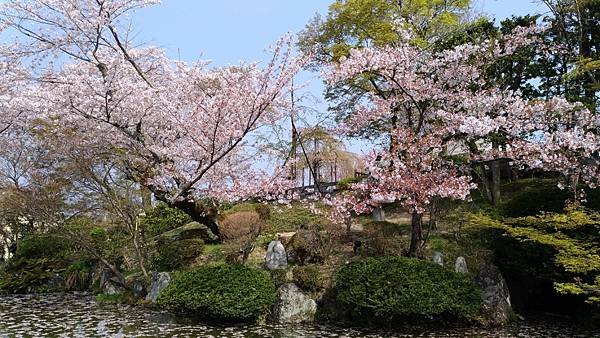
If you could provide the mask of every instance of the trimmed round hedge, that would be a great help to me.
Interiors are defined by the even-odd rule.
[[[211,265],[180,273],[174,279],[170,285],[161,292],[157,300],[158,305],[173,311],[181,312],[211,320],[225,322],[252,322],[265,315],[276,300],[276,288],[269,274],[265,271],[240,265]]]
[[[371,324],[401,324],[405,321],[426,320],[471,320],[477,316],[481,302],[479,289],[465,276],[443,268],[431,262],[401,257],[385,257],[381,258],[369,258],[353,262],[343,267],[336,275],[336,301],[347,318],[356,322]]]

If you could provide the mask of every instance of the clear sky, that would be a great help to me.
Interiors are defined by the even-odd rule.
[[[263,50],[287,32],[295,33],[301,30],[309,19],[317,12],[325,14],[329,4],[334,0],[163,0],[163,4],[140,11],[134,19],[138,38],[142,41],[165,48],[172,57],[188,61],[192,61],[199,58],[212,60],[219,65],[236,63],[241,60],[254,61],[264,58]],[[544,12],[545,8],[536,0],[475,0],[475,9],[500,19],[515,14]]]
[[[164,48],[172,58],[178,58],[183,61],[212,60],[214,65],[226,65],[235,64],[242,60],[249,62],[265,60],[266,56],[264,50],[287,32],[298,33],[316,13],[326,14],[328,6],[335,0],[163,0],[163,4],[139,11],[133,19],[138,41]],[[476,11],[500,20],[514,14],[547,13],[547,9],[536,0],[474,0]],[[304,89],[316,98],[316,102],[304,103],[326,112],[326,104],[322,99],[323,86],[316,74],[303,73],[299,78],[299,82],[310,81],[310,85]],[[349,143],[351,151],[359,153],[364,152],[364,147],[358,142]]]

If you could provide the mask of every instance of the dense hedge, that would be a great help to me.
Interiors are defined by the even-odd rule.
[[[175,270],[190,264],[202,253],[204,246],[204,242],[200,239],[182,239],[184,240],[172,241],[162,241],[160,239],[157,243],[157,249],[151,260],[152,268],[161,271],[170,271]]]
[[[156,206],[145,211],[146,215],[140,219],[140,226],[151,236],[156,236],[162,233],[172,230],[192,221],[190,217],[182,211],[174,208],[172,208],[163,203],[156,204]]]
[[[266,314],[276,299],[276,288],[268,273],[264,271],[240,265],[218,265],[214,266],[204,266],[197,269],[184,272],[174,277],[173,281],[159,296],[157,304],[170,310],[181,312],[211,320],[229,322],[248,322],[255,321]]]
[[[413,321],[422,319],[451,320],[470,320],[476,316],[480,307],[480,294],[478,289],[466,276],[455,273],[430,262],[400,257],[385,257],[383,258],[369,258],[353,262],[343,267],[338,273],[336,279],[336,300],[347,319],[366,324],[400,324],[407,319]]]
[[[65,256],[66,252],[69,248],[69,245],[65,239],[57,235],[49,234],[45,234],[41,235],[31,235],[23,238],[18,245],[15,255],[15,258],[37,259],[42,258],[61,258]]]

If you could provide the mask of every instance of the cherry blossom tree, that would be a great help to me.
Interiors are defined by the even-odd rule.
[[[282,38],[271,50],[272,57],[266,64],[246,63],[215,69],[206,62],[187,63],[170,60],[161,49],[153,47],[135,47],[127,17],[133,11],[159,2],[155,0],[40,0],[32,1],[10,0],[0,5],[0,27],[15,40],[3,46],[3,59],[19,57],[30,69],[28,84],[11,105],[12,110],[26,112],[30,120],[42,120],[44,128],[75,136],[67,139],[75,140],[80,147],[96,148],[101,146],[126,168],[129,178],[150,189],[157,199],[187,212],[194,219],[209,226],[215,233],[220,233],[214,216],[202,201],[213,199],[235,200],[279,187],[278,172],[260,169],[254,164],[261,159],[253,142],[253,133],[276,123],[290,112],[286,98],[292,79],[302,66],[303,60],[293,58],[291,37]],[[60,142],[54,142],[53,146],[61,148]]]
[[[369,125],[376,124],[382,128],[381,146],[370,154],[366,160],[371,178],[353,185],[353,194],[341,196],[332,202],[337,213],[367,213],[382,203],[398,201],[412,214],[412,234],[409,252],[410,256],[421,257],[424,243],[421,226],[423,214],[432,201],[441,198],[466,200],[475,186],[468,163],[457,159],[458,155],[466,155],[469,161],[482,161],[508,157],[521,164],[559,172],[567,176],[575,173],[586,177],[586,182],[592,184],[598,181],[598,152],[600,141],[594,130],[599,124],[583,106],[569,103],[560,98],[542,101],[529,102],[517,92],[485,85],[485,67],[501,57],[509,55],[522,46],[536,43],[535,33],[541,28],[533,26],[515,30],[513,34],[494,41],[487,40],[458,46],[452,50],[433,52],[421,49],[410,43],[410,32],[405,33],[406,41],[393,47],[355,49],[345,58],[327,68],[323,73],[330,84],[344,83],[355,84],[369,82],[371,87],[362,89],[368,93],[356,107],[353,116],[340,127],[340,131],[350,135]],[[489,140],[500,135],[506,140],[500,146]]]

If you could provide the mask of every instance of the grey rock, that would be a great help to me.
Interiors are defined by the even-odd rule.
[[[280,241],[273,241],[269,244],[265,258],[265,267],[270,270],[283,269],[287,268],[288,263],[287,260],[287,256],[285,248]]]
[[[481,270],[475,280],[481,289],[482,307],[481,311],[485,319],[485,323],[490,326],[498,326],[508,323],[513,314],[513,311],[510,299],[510,294],[505,280],[497,266],[490,264],[486,264]]]
[[[455,263],[455,272],[464,274],[468,274],[469,273],[466,261],[464,257],[460,256],[461,257],[458,257]]]
[[[433,257],[433,262],[441,266],[444,266],[444,255],[440,252],[435,251]]]
[[[102,288],[102,292],[107,295],[113,295],[122,293],[126,290],[125,289],[112,279],[108,279],[104,284]]]
[[[385,221],[385,213],[382,207],[378,207],[373,210],[373,220],[378,222],[382,222]]]
[[[171,277],[169,273],[165,272],[156,272],[152,274],[152,279],[148,294],[147,294],[145,299],[150,302],[155,303],[161,291],[165,289],[169,285],[171,281]]]
[[[277,323],[287,324],[311,322],[314,320],[317,309],[317,305],[315,301],[305,294],[293,283],[288,283],[280,286],[278,290],[278,299],[274,307],[273,315],[274,319]]]

